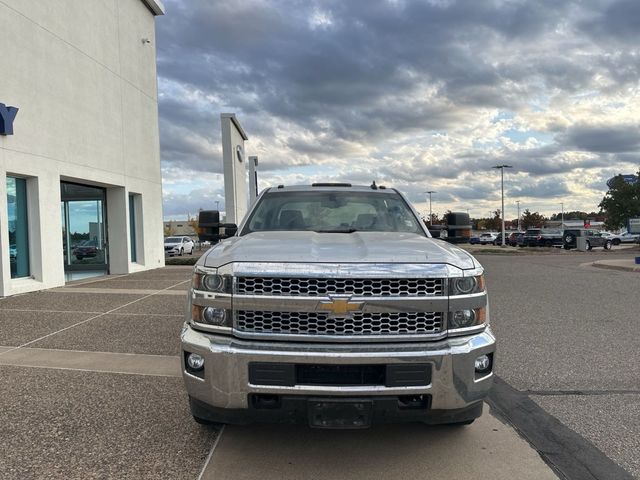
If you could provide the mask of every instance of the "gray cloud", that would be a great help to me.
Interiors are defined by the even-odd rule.
[[[558,117],[574,98],[611,95],[611,103],[626,103],[640,73],[640,55],[637,45],[639,3],[634,0],[537,1],[461,0],[448,2],[340,0],[298,2],[294,0],[219,2],[167,0],[167,16],[158,19],[158,68],[160,80],[161,147],[163,165],[188,172],[221,172],[219,112],[236,111],[251,139],[250,148],[261,154],[261,173],[299,172],[302,179],[318,176],[382,181],[401,185],[419,202],[419,183],[465,181],[465,186],[449,188],[441,199],[452,202],[480,202],[495,190],[493,180],[486,185],[467,176],[487,172],[496,162],[508,162],[532,182],[512,193],[542,198],[567,193],[568,186],[555,180],[544,183],[539,177],[600,169],[634,161],[640,142],[637,123],[605,117],[592,123],[585,113],[572,123],[566,119],[549,120],[541,133],[554,134],[549,142],[515,149],[492,131],[489,111],[515,115],[554,108]],[[433,148],[430,134],[446,132],[451,141],[439,150]],[[397,144],[403,139],[415,144],[408,150]],[[366,166],[353,172],[353,164]]]

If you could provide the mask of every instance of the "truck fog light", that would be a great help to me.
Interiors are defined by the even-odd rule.
[[[214,325],[222,325],[226,318],[226,313],[225,309],[218,308],[212,307],[205,307],[202,312],[202,317],[205,322]]]
[[[486,372],[490,369],[491,365],[491,361],[488,355],[482,355],[476,359],[475,362],[475,371],[478,373],[482,373]]]
[[[203,368],[204,367],[205,359],[201,356],[198,354],[194,353],[190,353],[187,357],[187,363],[190,368],[194,370],[199,370]]]
[[[462,328],[471,326],[474,324],[476,315],[474,310],[467,309],[454,312],[451,318],[451,328]]]

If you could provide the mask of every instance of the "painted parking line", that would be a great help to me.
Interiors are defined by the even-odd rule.
[[[513,480],[541,480],[558,478],[539,456],[537,452],[510,427],[491,415],[486,406],[484,415],[469,427],[433,426],[414,424],[380,425],[368,430],[319,430],[301,426],[262,425],[240,426],[228,425],[201,476],[203,480],[334,479],[367,480],[374,478],[413,480],[429,478]]]
[[[177,377],[181,376],[180,357],[174,356],[84,351],[30,348],[12,349],[9,347],[5,354],[0,356],[0,365],[7,365],[25,367],[36,367],[97,372]],[[6,347],[0,347],[2,353]]]
[[[74,293],[97,294],[127,294],[148,295],[152,294],[157,295],[163,295],[186,296],[186,291],[180,290],[168,290],[146,289],[129,289],[107,288],[93,288],[71,287],[60,287],[47,290],[47,292],[60,293]],[[168,288],[173,288],[177,285],[173,285]]]
[[[4,312],[26,312],[39,314],[56,313],[60,313],[67,314],[74,313],[93,314],[98,315],[104,312],[82,311],[52,310],[32,309],[4,308],[0,310]],[[127,312],[126,315],[129,316],[159,317],[183,317],[183,314],[175,314],[143,313],[131,313]],[[104,313],[104,315],[111,315],[111,313]]]

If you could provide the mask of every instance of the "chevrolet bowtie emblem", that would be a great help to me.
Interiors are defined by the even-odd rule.
[[[350,302],[350,297],[346,298],[333,298],[329,301],[321,301],[315,309],[330,312],[334,316],[346,316],[352,312],[362,310],[363,306],[363,302]]]

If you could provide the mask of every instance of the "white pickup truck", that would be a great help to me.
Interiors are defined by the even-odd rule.
[[[199,423],[300,422],[321,428],[365,428],[376,422],[416,421],[432,424],[469,424],[482,413],[482,403],[491,386],[495,359],[495,339],[490,329],[487,295],[482,266],[466,251],[432,237],[406,198],[394,189],[374,186],[360,187],[343,184],[315,184],[311,186],[280,187],[265,189],[234,235],[211,248],[196,264],[181,336],[183,375],[194,419]]]

